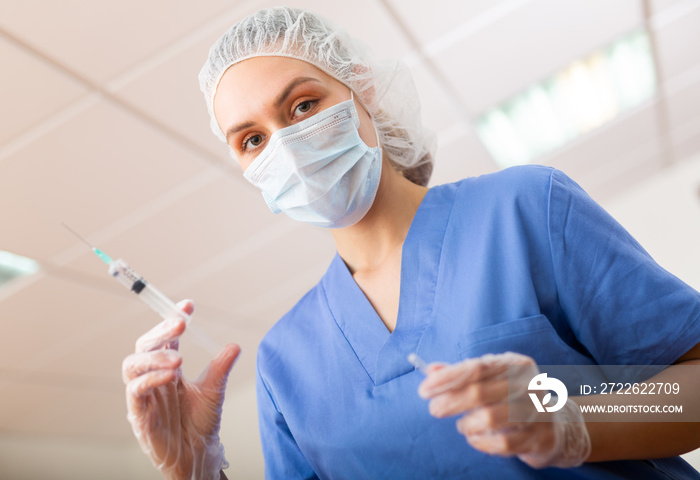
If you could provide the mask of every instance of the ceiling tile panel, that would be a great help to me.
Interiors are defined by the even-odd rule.
[[[10,425],[15,425],[23,419],[29,416],[34,412],[39,411],[49,400],[45,395],[35,395],[37,389],[45,391],[48,388],[36,385],[27,385],[23,383],[0,380],[0,394],[3,399],[3,407],[0,411],[0,430],[6,432]],[[5,376],[3,371],[1,378]]]
[[[71,380],[76,387],[98,391],[106,390],[111,391],[122,389],[121,370],[122,361],[133,352],[138,338],[162,321],[161,317],[137,300],[136,295],[123,298],[119,302],[99,307],[107,312],[95,317],[93,322],[100,322],[88,331],[79,332],[71,339],[71,349],[55,349],[47,355],[37,354],[33,362],[43,361],[46,365],[42,369],[43,373]],[[83,301],[92,305],[93,311],[102,299],[99,295],[86,294]]]
[[[670,10],[678,7],[688,3],[690,0],[650,0],[650,5],[652,14],[656,14]]]
[[[125,358],[133,353],[137,339],[159,324],[163,319],[146,307],[138,303],[139,308],[131,308],[130,301],[126,300],[110,313],[110,323],[100,319],[102,325],[91,335],[76,335],[77,339],[71,339],[72,347],[63,351],[56,349],[43,359],[45,366],[40,369],[0,368],[0,379],[21,384],[58,386],[96,392],[122,392],[124,388],[121,375],[121,366]],[[251,324],[244,329],[236,327],[240,322],[236,315],[217,312],[214,323],[208,314],[212,311],[197,301],[191,327],[198,329],[196,334],[187,329],[180,342],[180,350],[184,359],[183,370],[188,379],[196,379],[211,360],[227,343],[237,343],[254,357],[257,346],[266,330]],[[237,381],[252,381],[254,367],[244,365]],[[39,354],[34,356],[33,363],[37,363]],[[204,341],[200,340],[202,334],[206,337]]]
[[[457,0],[441,0],[428,2],[422,1],[388,0],[395,12],[411,31],[418,42],[425,44],[441,37],[448,32],[461,28],[466,24],[474,23],[475,17],[484,19],[477,24],[486,26],[487,14],[491,11],[501,9],[509,4],[517,3],[512,1],[474,0],[467,1]]]
[[[0,144],[4,143],[66,106],[87,92],[86,87],[70,77],[41,61],[27,51],[0,37],[0,56],[4,65],[0,72],[0,100],[4,113],[0,118]]]
[[[3,226],[0,248],[41,260],[45,260],[75,244],[75,238],[61,227],[61,222],[65,222],[86,236],[103,226],[111,224],[203,171],[209,165],[185,152],[182,148],[140,119],[109,103],[102,102],[80,114],[29,145],[0,161],[0,204],[14,206],[0,210],[0,222]]]
[[[593,170],[583,175],[577,176],[575,179],[591,197],[600,202],[616,196],[633,186],[642,182],[661,172],[667,166],[661,158],[664,151],[663,144],[656,138],[652,138],[642,143],[637,148],[619,157],[613,159],[601,170]]]
[[[664,25],[659,29],[655,31],[656,42],[659,61],[659,67],[664,80],[670,80],[700,63],[700,14],[700,2],[696,2],[698,7]]]
[[[8,418],[2,429],[8,433],[21,433],[27,435],[61,436],[65,438],[88,436],[96,440],[129,440],[134,437],[126,418],[126,409],[123,392],[92,392],[62,387],[30,386],[16,386],[13,395],[20,407],[12,418]],[[34,404],[32,409],[27,412],[24,401],[29,405]],[[43,401],[35,402],[31,399],[42,399]]]
[[[122,258],[139,273],[162,289],[172,285],[173,280],[195,274],[197,268],[207,261],[245,241],[275,221],[275,217],[268,209],[258,191],[241,179],[235,179],[211,166],[212,176],[192,192],[169,202],[160,211],[148,216],[124,231],[114,233],[109,240],[100,243],[99,248],[115,258]],[[107,278],[106,266],[85,247],[85,254],[66,266],[71,270],[95,276]]]
[[[575,178],[582,178],[593,174],[598,175],[606,175],[607,170],[613,171],[612,164],[615,160],[629,154],[634,155],[641,145],[649,144],[648,152],[654,151],[658,154],[658,129],[655,105],[647,105],[627,114],[603,128],[595,130],[549,156],[534,162],[546,163],[562,170]]]
[[[457,103],[445,89],[439,84],[431,73],[429,67],[422,63],[411,66],[411,72],[417,90],[421,108],[421,114],[424,126],[436,133],[438,135],[451,127],[459,121],[461,112],[458,109]]]
[[[210,121],[203,95],[199,88],[198,74],[206,60],[211,46],[228,28],[241,18],[257,10],[260,6],[258,1],[246,1],[221,15],[191,36],[191,40],[183,43],[176,48],[153,56],[145,61],[136,68],[109,82],[107,88],[136,109],[144,112],[150,117],[167,126],[215,156],[228,159],[228,149],[215,137],[210,128]]]
[[[692,120],[700,114],[700,80],[674,92],[665,99],[665,107],[668,112],[669,126],[670,130],[681,126],[687,122]]]
[[[128,441],[115,441],[111,439],[98,440],[90,437],[70,438],[61,435],[47,436],[27,436],[20,434],[0,436],[0,461],[4,478],[20,480],[46,479],[57,480],[92,480],[97,477],[101,480],[158,480],[161,476],[141,450],[137,443],[133,438]]]
[[[269,243],[242,258],[229,268],[213,274],[199,284],[192,287],[187,293],[195,299],[223,311],[243,314],[242,322],[248,322],[274,303],[285,299],[267,297],[264,293],[270,290],[280,289],[286,298],[292,296],[298,299],[318,281],[332,259],[335,248],[329,233],[316,231],[311,227],[305,227],[292,230],[284,236]],[[269,328],[278,318],[265,319]],[[288,282],[293,282],[293,288],[287,288]]]
[[[209,48],[223,32],[217,30],[194,44],[186,47],[176,55],[152,66],[135,77],[129,77],[127,81],[118,80],[110,88],[119,97],[130,104],[136,109],[143,112],[182,135],[210,153],[223,159],[228,159],[228,149],[210,130],[210,121],[203,95],[199,88],[197,76],[207,57]]]
[[[123,304],[120,298],[110,294],[103,293],[98,289],[86,287],[45,275],[2,301],[2,313],[0,323],[4,332],[0,354],[0,368],[21,371],[27,368],[46,368],[46,362],[40,362],[38,366],[35,358],[48,355],[53,351],[71,350],[75,344],[75,339],[95,330],[99,331],[99,323]]]
[[[671,132],[670,139],[673,150],[673,159],[676,161],[683,161],[690,158],[695,157],[700,150],[700,115],[694,119],[677,128]],[[697,187],[700,189],[700,185]]]
[[[131,0],[112,2],[81,0],[69,0],[58,2],[47,0],[15,0],[0,2],[0,27],[40,50],[68,68],[95,82],[102,83],[171,44],[231,7],[232,2],[225,0],[205,0],[194,2],[187,0],[153,0],[146,2]]]
[[[579,0],[563,2],[555,0],[539,0],[531,2],[495,23],[490,28],[482,30],[437,54],[435,58],[437,64],[451,81],[471,113],[475,115],[500,102],[534,82],[545,78],[576,59],[628,32],[641,24],[640,3],[636,0],[621,0],[613,3],[603,0]]]
[[[312,288],[318,283],[325,273],[330,262],[330,258],[315,262],[310,262],[292,276],[289,277],[269,288],[259,291],[256,295],[237,304],[234,313],[236,318],[240,318],[242,322],[237,323],[243,328],[254,328],[266,331],[285,314]]]

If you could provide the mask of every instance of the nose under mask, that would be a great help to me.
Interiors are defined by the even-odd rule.
[[[367,214],[375,198],[381,174],[382,158],[381,146],[369,147],[361,140],[358,130],[360,122],[353,98],[337,104],[298,123],[274,132],[267,146],[244,172],[244,177],[262,191],[262,195],[270,209],[275,213],[283,212],[292,219],[327,228],[341,228],[355,224]]]

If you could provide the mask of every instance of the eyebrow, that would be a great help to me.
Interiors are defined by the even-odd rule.
[[[311,77],[299,77],[289,82],[285,88],[275,101],[273,105],[277,108],[279,108],[291,93],[294,88],[303,83],[310,82],[316,82],[321,83],[319,80]]]
[[[225,137],[227,141],[230,136],[240,131],[251,127],[255,125],[253,122],[245,122],[240,124],[239,124],[228,129],[226,133]]]
[[[291,93],[298,85],[309,82],[313,82],[322,83],[318,79],[310,77],[298,77],[289,82],[284,89],[278,96],[273,103],[276,109],[280,107]],[[251,127],[255,125],[254,122],[249,121],[233,126],[226,131],[226,140],[230,136],[240,131]]]

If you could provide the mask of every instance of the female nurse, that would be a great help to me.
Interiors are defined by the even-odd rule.
[[[554,169],[535,166],[520,167],[427,189],[432,163],[430,136],[421,129],[417,97],[405,72],[395,64],[376,63],[346,34],[310,12],[284,7],[262,10],[238,22],[213,46],[200,77],[216,134],[228,144],[246,179],[260,189],[271,211],[330,230],[338,250],[323,278],[267,333],[259,348],[257,362],[258,413],[267,479],[414,479],[509,478],[645,479],[700,478],[678,455],[700,446],[700,430],[692,423],[589,423],[578,407],[600,396],[571,398],[544,423],[529,418],[509,422],[507,401],[523,397],[532,374],[509,395],[506,372],[509,365],[521,366],[535,376],[539,365],[671,365],[664,373],[680,383],[689,399],[700,393],[680,364],[700,364],[700,295],[658,266],[643,249],[572,181]],[[185,327],[183,321],[166,321],[141,337],[123,365],[129,420],[144,451],[167,478],[225,478],[221,469],[228,467],[218,433],[227,376],[240,350],[235,344],[225,348],[196,383],[182,378],[177,342]],[[423,374],[405,360],[411,352],[431,362]]]

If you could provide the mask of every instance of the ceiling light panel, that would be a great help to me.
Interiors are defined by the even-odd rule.
[[[38,272],[39,268],[39,264],[35,261],[29,258],[21,256],[5,251],[0,250],[0,288],[4,285],[17,278],[28,276]]]
[[[586,57],[575,61],[548,78],[529,87],[479,116],[476,123],[477,131],[482,141],[499,166],[504,167],[528,163],[609,122],[623,113],[651,99],[656,93],[657,80],[649,41],[645,31],[639,30],[620,39],[607,47],[593,52]]]

